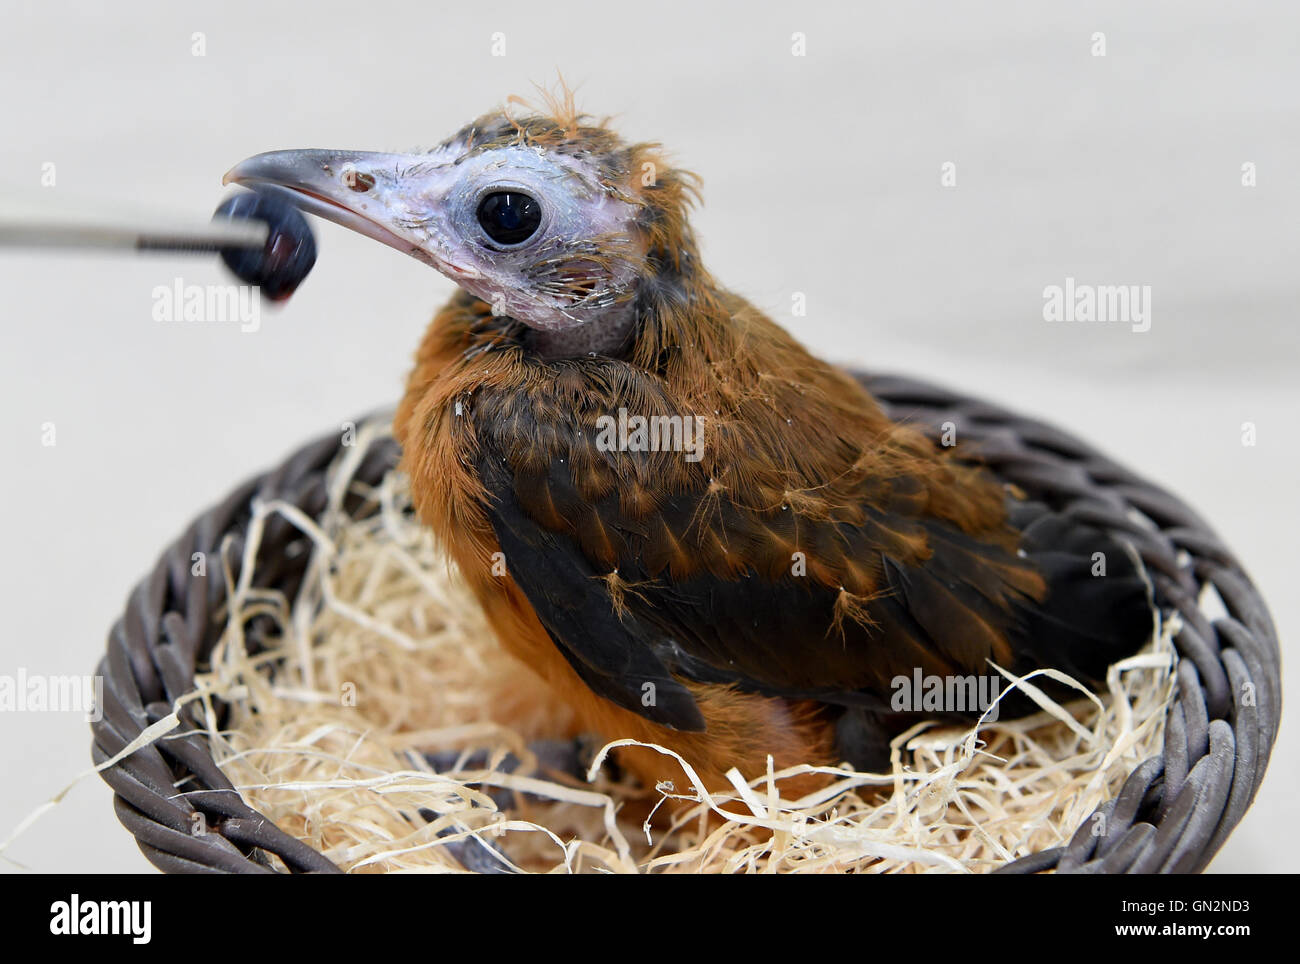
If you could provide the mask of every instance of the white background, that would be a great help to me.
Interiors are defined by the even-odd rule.
[[[1269,598],[1285,644],[1300,628],[1295,587],[1297,203],[1300,199],[1300,19],[1293,4],[1203,2],[1068,4],[767,4],[387,3],[78,5],[5,0],[0,34],[0,192],[58,205],[89,202],[204,221],[223,195],[219,176],[238,159],[263,150],[294,147],[402,149],[433,144],[471,118],[563,70],[589,112],[614,115],[627,137],[660,140],[705,180],[705,205],[695,220],[711,270],[830,358],[939,379],[1062,424],[1182,495],[1216,525]],[[264,312],[260,332],[151,321],[154,285],[226,281],[215,259],[0,254],[0,506],[0,672],[90,673],[131,587],[193,515],[303,441],[397,397],[419,334],[452,285],[425,266],[333,225],[320,225],[318,268],[288,306]],[[0,713],[0,838],[89,764],[90,731],[75,715]],[[113,815],[108,788],[91,776],[10,848],[9,858],[38,871],[144,871],[148,866]],[[1257,803],[1214,863],[1214,870],[1283,871],[1295,866],[1296,729],[1289,716]],[[1084,283],[1152,285],[1152,330],[1044,323],[1041,291],[1070,275]],[[807,294],[808,317],[790,318],[793,291]],[[939,187],[940,165],[957,164],[957,187]],[[56,164],[57,187],[39,187],[43,163]],[[1244,162],[1257,164],[1258,187],[1240,185]],[[57,446],[40,446],[43,422],[57,424]],[[807,56],[791,56],[793,32],[807,34]],[[1244,421],[1257,423],[1257,446],[1241,445]],[[506,57],[491,57],[492,33],[505,34]],[[206,57],[191,55],[192,33],[206,34]],[[1095,31],[1105,32],[1107,56],[1090,55]]]

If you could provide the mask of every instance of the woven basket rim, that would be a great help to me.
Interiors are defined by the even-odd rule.
[[[1178,652],[1177,692],[1168,712],[1162,752],[1138,764],[1117,794],[1083,822],[1067,844],[1009,862],[995,872],[1185,873],[1203,870],[1253,802],[1275,741],[1281,709],[1280,654],[1276,632],[1264,601],[1241,566],[1207,523],[1174,495],[1128,470],[1067,431],[982,400],[905,376],[856,373],[892,417],[935,430],[951,421],[997,475],[1042,500],[1134,542],[1151,576],[1157,605],[1183,618],[1173,642]],[[192,553],[216,554],[225,540],[234,540],[232,559],[242,557],[242,536],[254,500],[284,499],[314,518],[326,507],[325,471],[343,446],[337,433],[301,447],[274,469],[247,481],[193,521],[131,593],[125,612],[112,628],[98,672],[104,679],[103,714],[92,725],[92,755],[97,765],[116,756],[192,688],[197,666],[205,659],[223,629],[216,617],[226,597],[225,574],[219,565],[193,576]],[[149,860],[165,872],[274,872],[273,854],[292,872],[340,872],[328,858],[284,832],[248,805],[218,767],[202,734],[182,715],[179,729],[100,771],[114,792],[115,811]],[[258,561],[254,584],[295,594],[305,561],[282,554]],[[356,477],[375,481],[398,462],[397,445],[390,437],[370,446]],[[283,547],[298,534],[283,518],[270,517],[262,534],[262,551]],[[1209,584],[1218,592],[1229,615],[1210,621],[1198,605],[1201,589]]]

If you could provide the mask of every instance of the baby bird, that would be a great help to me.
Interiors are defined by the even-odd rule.
[[[563,696],[587,731],[659,744],[680,754],[712,789],[733,766],[750,779],[773,763],[887,767],[890,738],[923,718],[977,715],[981,709],[899,700],[900,680],[994,676],[992,662],[1018,674],[1051,666],[1095,687],[1110,664],[1149,640],[1153,616],[1141,563],[1125,544],[1033,501],[916,429],[890,420],[857,379],[810,354],[782,327],[715,280],[702,263],[688,218],[698,183],[650,144],[626,143],[608,127],[575,112],[570,99],[526,116],[489,112],[427,153],[398,154],[328,150],[277,151],[241,161],[225,180],[287,194],[298,206],[406,252],[451,278],[461,290],[433,317],[394,421],[416,510],[446,546],[505,646]],[[669,757],[642,748],[619,759],[648,783],[682,778]]]

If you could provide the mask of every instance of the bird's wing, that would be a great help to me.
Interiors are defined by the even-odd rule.
[[[856,522],[815,520],[787,506],[761,513],[708,489],[665,494],[652,512],[629,513],[626,494],[613,489],[598,499],[579,491],[580,459],[598,457],[573,445],[560,447],[571,458],[539,458],[538,436],[554,430],[529,422],[527,455],[505,438],[500,421],[479,427],[478,475],[489,495],[488,513],[511,574],[564,656],[593,690],[640,715],[679,729],[699,729],[703,723],[683,680],[731,685],[754,692],[884,710],[895,676],[988,673],[987,659],[1009,665],[1018,611],[1042,593],[1043,583],[1031,564],[1002,545],[973,538],[950,523],[925,515],[906,477],[864,504]]]

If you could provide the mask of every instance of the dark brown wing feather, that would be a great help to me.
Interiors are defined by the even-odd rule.
[[[597,451],[589,423],[579,411],[565,419],[529,400],[483,395],[475,399],[473,416],[480,443],[477,471],[491,498],[488,513],[512,574],[563,654],[593,690],[636,713],[683,730],[704,725],[682,680],[721,684],[787,698],[811,698],[872,713],[887,713],[892,681],[896,676],[987,674],[990,660],[1020,672],[1050,664],[1095,682],[1114,655],[1134,649],[1136,632],[1149,632],[1150,614],[1137,566],[1111,539],[1033,504],[1008,499],[1013,520],[1024,532],[1020,553],[999,540],[982,540],[931,514],[909,478],[872,479],[852,522],[808,516],[787,505],[760,512],[705,484],[688,491],[655,491],[647,456]],[[1105,580],[1088,576],[1092,551],[1108,552],[1112,567]]]

